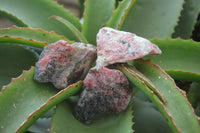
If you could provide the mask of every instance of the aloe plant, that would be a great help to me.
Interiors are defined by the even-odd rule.
[[[197,29],[193,32],[194,28],[200,26],[197,18],[200,12],[200,0],[166,0],[124,0],[117,4],[118,0],[85,0],[83,16],[84,16],[82,25],[79,20],[68,11],[52,0],[0,0],[0,15],[9,19],[17,25],[9,28],[0,29],[0,85],[2,89],[0,93],[0,133],[23,132],[36,132],[43,133],[48,132],[91,133],[96,132],[103,133],[129,133],[133,132],[150,133],[163,132],[200,133],[200,128],[199,123],[200,109],[199,105],[200,99],[199,91],[200,87],[200,43],[191,39],[200,35]],[[132,98],[126,110],[118,114],[103,114],[96,116],[92,123],[87,126],[74,118],[74,107],[80,94],[83,84],[81,80],[73,84],[62,90],[57,90],[51,83],[38,83],[33,80],[34,67],[39,55],[36,50],[41,51],[45,46],[60,40],[64,40],[71,44],[74,42],[82,42],[96,45],[96,35],[100,28],[105,26],[119,30],[131,32],[148,39],[162,50],[162,55],[150,56],[131,62],[110,66],[113,68],[122,71],[128,78],[133,88]],[[185,86],[175,85],[177,81],[189,84],[184,91]],[[79,2],[83,4],[82,0]]]

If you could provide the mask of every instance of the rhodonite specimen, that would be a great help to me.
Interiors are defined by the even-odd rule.
[[[45,47],[41,54],[39,58],[39,61],[36,63],[34,76],[34,80],[41,83],[48,82],[52,82],[55,87],[59,89],[63,89],[69,85],[76,82],[80,80],[83,80],[87,74],[93,62],[95,61],[96,57],[96,47],[93,46],[89,44],[79,43],[75,43],[71,45],[65,41],[61,40],[56,42]]]
[[[111,28],[105,27],[101,29],[97,35],[97,57],[98,55],[97,62],[97,66],[101,66],[101,65],[105,66],[116,63],[131,61],[131,60],[138,59],[150,54],[161,54],[161,50],[154,44],[153,44],[148,40],[131,33],[122,31],[118,31]]]
[[[84,82],[84,89],[79,100],[75,109],[75,117],[82,122],[86,124],[89,124],[94,116],[98,113],[111,113],[111,112],[115,113],[119,113],[124,110],[125,110],[130,100],[131,96],[132,88],[131,88],[128,80],[124,74],[118,70],[110,69],[109,69],[102,66],[99,68],[95,67],[91,69],[86,77],[83,82]]]

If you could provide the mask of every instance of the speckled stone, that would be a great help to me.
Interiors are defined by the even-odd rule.
[[[102,66],[101,67],[97,69],[96,67],[92,68],[84,80],[84,85],[85,87],[83,91],[75,109],[75,117],[82,122],[86,124],[89,124],[94,116],[98,113],[119,113],[124,110],[125,110],[129,102],[131,97],[132,89],[130,85],[128,80],[124,74],[118,70],[110,69],[109,69]]]
[[[138,59],[150,54],[161,54],[161,50],[154,44],[153,44],[148,40],[131,33],[122,31],[115,30],[111,28],[105,27],[101,29],[100,30],[97,35],[97,57],[98,55],[97,62],[97,66],[101,66],[101,65],[105,66],[116,63],[131,61],[131,60]]]
[[[34,80],[41,83],[48,82],[52,82],[55,87],[59,89],[63,89],[67,87],[67,86],[80,80],[83,80],[87,74],[93,62],[95,61],[96,57],[96,48],[93,46],[89,44],[79,43],[75,43],[71,45],[65,41],[61,40],[56,42],[45,47],[41,54],[39,58],[39,61],[36,63],[34,76]]]

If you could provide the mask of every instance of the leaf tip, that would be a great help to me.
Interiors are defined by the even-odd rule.
[[[87,0],[85,0],[85,2],[83,4],[84,8],[86,4],[86,2]]]
[[[122,2],[118,1],[118,5]]]
[[[17,26],[15,25],[13,25],[9,28],[12,29],[17,28]]]
[[[47,19],[56,19],[57,16],[53,16],[55,15],[51,16]]]

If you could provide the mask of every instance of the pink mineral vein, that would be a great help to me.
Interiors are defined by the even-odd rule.
[[[49,45],[44,48],[41,54],[38,62],[36,63],[34,76],[34,80],[41,83],[47,82],[51,82],[55,87],[59,89],[63,89],[69,85],[78,81],[79,80],[83,80],[84,78],[87,74],[93,62],[95,61],[96,57],[96,49],[93,45],[81,43],[77,43],[77,42],[71,45],[65,41],[61,40]]]
[[[96,114],[101,113],[119,113],[124,110],[125,110],[128,105],[129,102],[131,97],[132,89],[127,78],[126,77],[121,71],[112,69],[109,69],[103,66],[99,67],[101,68],[91,68],[88,74],[84,80],[84,89],[79,100],[75,109],[75,117],[82,122],[87,124],[91,122],[92,119]]]
[[[107,66],[111,64],[112,64],[130,61],[136,59],[138,59],[150,54],[161,54],[161,50],[154,44],[152,43],[148,40],[144,38],[138,36],[134,34],[128,32],[120,31],[111,28],[105,27],[101,29],[97,35],[97,57],[98,55],[97,62],[97,66],[102,66],[100,65]]]

